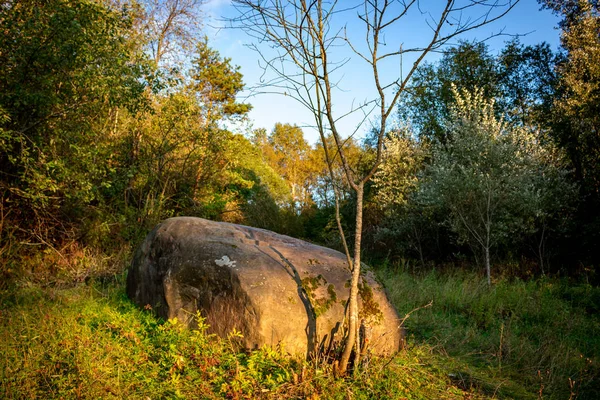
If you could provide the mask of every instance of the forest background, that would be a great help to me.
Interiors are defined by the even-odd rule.
[[[353,195],[346,185],[339,164],[332,180],[328,173],[321,144],[309,145],[298,125],[277,124],[270,130],[236,131],[252,106],[235,98],[244,87],[242,74],[230,59],[223,59],[200,32],[201,2],[115,3],[7,2],[2,9],[0,117],[1,209],[0,218],[3,281],[44,265],[33,277],[69,270],[86,251],[112,258],[125,255],[157,222],[174,215],[189,215],[256,226],[339,249],[334,217],[333,187],[339,189],[343,224],[353,233]],[[597,4],[585,2],[547,2],[562,18],[562,50],[556,54],[547,44],[524,46],[516,38],[492,55],[484,43],[464,42],[445,50],[440,60],[420,66],[399,106],[395,122],[388,128],[384,165],[365,190],[364,253],[390,259],[417,259],[420,266],[483,263],[487,256],[497,274],[536,276],[547,273],[596,278],[597,255],[594,250],[599,241],[599,66]],[[365,138],[345,140],[353,168],[359,170],[374,156],[374,144],[367,133]]]

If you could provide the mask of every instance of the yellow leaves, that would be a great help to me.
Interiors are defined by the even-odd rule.
[[[567,61],[559,65],[558,69],[561,76],[561,83],[568,95],[556,101],[556,105],[560,111],[572,117],[577,115],[589,103],[593,103],[599,99],[594,99],[600,87],[600,16],[593,12],[587,2],[581,2],[582,10],[581,14],[571,20],[566,26],[561,36],[561,41],[567,52]]]
[[[123,337],[135,343],[135,344],[139,344],[140,342],[140,340],[137,335],[134,331],[126,331],[122,333],[122,335]]]
[[[174,357],[175,359],[173,365],[172,370],[181,370],[184,368],[185,364],[185,359],[183,356],[179,355],[178,355]]]
[[[476,126],[482,131],[488,132],[495,138],[500,137],[506,130],[506,124],[504,119],[496,117],[494,109],[495,100],[487,98],[482,88],[475,88],[472,92],[464,88],[460,90],[452,83],[452,92],[455,99],[455,104],[451,108],[450,125],[466,126],[471,125]]]

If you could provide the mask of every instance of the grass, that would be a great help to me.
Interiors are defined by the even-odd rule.
[[[368,399],[377,398],[409,399],[572,398],[591,399],[600,398],[598,387],[599,320],[597,315],[600,291],[588,286],[569,286],[564,282],[548,280],[533,282],[497,282],[491,291],[475,274],[442,275],[433,272],[419,276],[388,268],[379,273],[401,315],[433,300],[433,306],[414,313],[405,321],[410,343],[407,349],[389,359],[372,358],[350,378],[335,377],[328,364],[291,357],[282,349],[265,348],[248,353],[237,351],[235,332],[227,340],[206,334],[206,326],[201,322],[198,330],[185,330],[175,321],[160,321],[149,311],[136,308],[125,295],[123,274],[104,281],[89,279],[69,288],[35,284],[2,289],[0,295],[0,398],[66,398],[124,398],[128,399],[191,398],[213,399],[228,398]]]
[[[481,277],[473,273],[456,272],[443,274],[432,271],[416,276],[400,269],[389,268],[379,273],[401,315],[432,300],[434,305],[410,316],[405,325],[410,339],[429,347],[437,354],[444,355],[450,360],[461,360],[467,368],[456,373],[485,385],[498,387],[497,396],[510,398],[585,399],[600,399],[600,316],[597,311],[600,304],[600,289],[587,285],[573,285],[565,280],[543,279],[525,282],[518,280],[500,280],[489,289]]]
[[[3,292],[0,310],[0,358],[4,366],[0,373],[0,398],[125,398],[129,399],[182,398],[296,398],[358,399],[381,398],[442,399],[487,398],[472,387],[461,388],[447,374],[441,357],[431,354],[428,347],[415,345],[393,359],[372,359],[355,377],[345,379],[334,377],[328,365],[305,361],[286,355],[284,349],[263,349],[250,353],[238,352],[234,344],[236,338],[222,339],[206,334],[204,324],[197,330],[185,330],[175,321],[159,321],[149,311],[139,310],[124,295],[123,276],[113,282],[84,284],[68,289],[41,288],[33,286]]]

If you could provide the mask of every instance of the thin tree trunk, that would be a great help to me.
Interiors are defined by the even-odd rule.
[[[360,257],[364,184],[370,180],[382,160],[383,146],[387,119],[396,109],[396,103],[426,55],[439,48],[458,35],[498,20],[515,6],[513,1],[500,5],[495,2],[474,2],[470,7],[481,6],[482,16],[469,22],[457,21],[455,15],[461,15],[465,6],[449,0],[440,8],[437,18],[428,12],[421,12],[432,31],[419,50],[389,50],[382,54],[378,53],[383,47],[385,32],[392,32],[392,25],[399,25],[403,17],[410,18],[409,9],[421,9],[418,1],[401,2],[399,9],[393,10],[392,1],[364,1],[364,12],[359,11],[358,19],[364,22],[367,32],[365,52],[360,51],[363,46],[354,46],[343,31],[330,30],[333,18],[343,11],[356,12],[352,8],[341,10],[341,1],[326,2],[322,0],[257,2],[252,0],[233,0],[234,6],[240,12],[240,16],[231,20],[261,42],[273,44],[283,49],[279,56],[266,63],[265,70],[273,69],[279,78],[265,84],[286,95],[290,94],[312,112],[315,117],[324,148],[329,147],[324,133],[330,130],[348,183],[357,195],[354,259],[352,263],[352,277],[349,301],[349,323],[347,341],[337,371],[345,373],[357,336],[356,331],[358,323],[358,286],[360,275]],[[373,105],[373,111],[378,104],[380,109],[379,131],[377,135],[377,153],[371,169],[361,178],[356,175],[344,150],[344,143],[335,125],[340,118],[334,115],[332,94],[338,87],[338,80],[330,81],[330,72],[337,71],[343,65],[328,60],[339,40],[343,40],[357,56],[372,66],[378,96],[350,112],[365,111]],[[401,62],[403,53],[417,52],[416,57],[408,73],[389,83],[380,80],[378,64],[389,57],[397,57]],[[298,75],[291,75],[284,68],[284,61],[290,61],[298,67]],[[392,87],[396,88],[391,100],[386,101],[385,92]],[[494,8],[500,8],[499,12],[491,15]]]
[[[491,276],[490,261],[489,246],[488,244],[485,248],[485,261],[487,280],[488,286],[491,286]]]
[[[348,364],[356,339],[356,334],[358,323],[358,285],[360,277],[361,257],[360,253],[362,232],[362,222],[364,183],[357,184],[356,193],[357,197],[356,212],[355,242],[354,247],[354,256],[349,300],[349,320],[347,341],[344,348],[340,362],[339,371],[342,375],[346,373]]]
[[[416,242],[416,247],[419,254],[420,259],[422,267],[424,268],[425,266],[423,251],[421,241],[421,236],[418,231],[418,230],[414,224],[413,227],[413,231]]]
[[[489,187],[490,182],[488,180],[488,194],[486,212],[486,225],[485,223],[486,228],[485,247],[485,262],[488,286],[491,287],[491,280],[490,259],[489,248],[490,250],[491,227],[492,221],[491,214],[492,206],[491,195],[492,191]]]
[[[541,271],[543,276],[545,276],[545,267],[544,263],[545,249],[545,232],[546,224],[544,223],[542,228],[541,237],[538,246],[538,252],[540,264]]]

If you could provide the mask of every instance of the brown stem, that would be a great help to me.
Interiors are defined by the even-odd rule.
[[[349,304],[348,335],[344,350],[339,365],[339,371],[342,375],[346,373],[348,364],[356,339],[356,331],[358,323],[358,285],[360,276],[361,258],[360,254],[362,234],[362,219],[363,203],[364,185],[362,182],[357,185],[356,193],[357,197],[356,210],[356,219],[354,257],[350,290]]]

